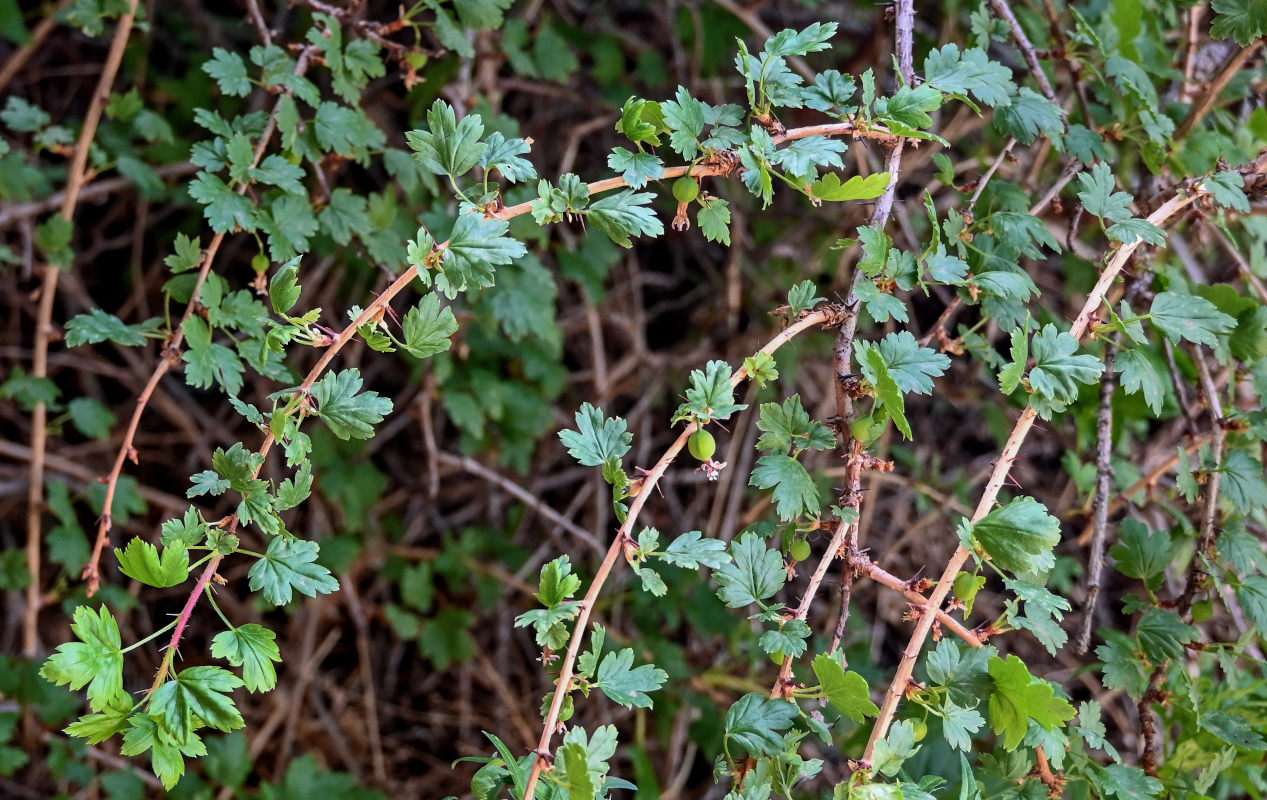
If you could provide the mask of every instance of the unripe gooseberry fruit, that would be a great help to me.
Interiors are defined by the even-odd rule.
[[[716,450],[716,443],[712,434],[703,428],[692,433],[688,440],[688,449],[692,456],[701,461],[710,461]]]
[[[922,741],[926,736],[928,728],[926,721],[923,719],[914,719],[912,721],[914,732],[914,740],[918,742]]]
[[[880,427],[873,416],[863,416],[855,420],[851,427],[851,433],[854,439],[860,441],[865,445],[871,444],[878,436],[880,432]]]
[[[700,187],[696,180],[688,176],[684,176],[677,179],[672,186],[672,190],[675,198],[679,204],[689,203],[695,200],[698,196],[700,192]]]
[[[1213,604],[1209,599],[1199,601],[1193,604],[1192,609],[1192,617],[1194,622],[1199,623],[1209,621],[1213,615]]]
[[[270,261],[268,257],[262,253],[257,253],[252,259],[251,263],[252,269],[258,273],[266,272],[270,264]]]
[[[789,556],[797,562],[802,562],[807,560],[811,554],[811,547],[806,539],[798,539],[793,542],[789,548]]]

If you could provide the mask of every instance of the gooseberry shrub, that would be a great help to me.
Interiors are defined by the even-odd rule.
[[[902,0],[881,11],[884,54],[858,70],[827,66],[843,33],[837,21],[809,22],[765,33],[754,11],[736,11],[749,27],[720,44],[696,30],[699,51],[727,48],[714,93],[686,83],[646,97],[607,77],[608,113],[565,149],[521,135],[496,105],[498,54],[516,81],[567,81],[585,26],[495,0],[386,9],[303,2],[298,22],[248,4],[257,43],[212,49],[193,73],[216,87],[178,131],[135,90],[107,87],[104,124],[85,114],[81,144],[45,110],[14,93],[5,102],[1,197],[30,204],[52,192],[41,159],[79,152],[65,178],[70,199],[109,170],[162,199],[156,164],[179,148],[183,197],[201,216],[165,244],[159,314],[88,307],[64,320],[64,349],[158,347],[111,470],[94,502],[96,537],[89,541],[66,483],[43,478],[46,433],[67,427],[113,446],[114,411],[49,379],[47,358],[9,372],[0,393],[32,414],[32,540],[4,552],[3,588],[25,601],[23,659],[7,657],[2,693],[56,720],[71,689],[85,704],[63,734],[147,764],[163,790],[211,797],[216,782],[243,796],[254,756],[239,733],[260,696],[321,668],[282,656],[283,609],[356,588],[355,565],[390,556],[380,630],[416,646],[435,670],[484,675],[498,699],[534,714],[530,730],[484,729],[484,750],[463,753],[472,797],[558,800],[685,791],[737,800],[772,798],[1227,797],[1264,791],[1261,645],[1267,625],[1264,441],[1267,111],[1250,91],[1262,81],[1264,17],[1252,3],[921,6]],[[752,251],[753,239],[788,262],[774,269],[726,267],[725,290],[686,298],[730,327],[710,337],[682,303],[667,337],[698,342],[654,425],[635,401],[616,414],[601,326],[623,324],[645,350],[641,301],[610,294],[617,265],[691,245],[706,258]],[[418,416],[435,506],[438,462],[495,480],[559,531],[507,569],[489,566],[514,532],[462,530],[422,557],[405,536],[372,538],[368,497],[385,493],[386,477],[362,456]],[[169,371],[184,372],[184,384],[252,434],[207,437],[176,514],[150,529],[116,535],[146,504],[126,470],[147,405]],[[528,474],[546,453],[570,455],[598,503],[588,530],[479,460]],[[58,271],[82,269],[73,199],[28,234],[45,272],[35,351],[46,353]],[[528,698],[477,648],[475,613],[454,599],[515,609],[496,618],[534,658]],[[113,28],[119,54],[149,21],[136,3],[70,4],[61,19],[91,37]],[[562,281],[588,314],[593,395],[568,389],[571,351],[557,305]],[[381,81],[400,80],[414,129],[391,134],[365,97]],[[885,597],[902,605],[896,646],[870,648],[862,621]],[[923,509],[917,533],[875,502],[884,482],[904,487]],[[297,525],[309,504],[337,507],[348,537],[308,537]],[[708,515],[660,496],[667,483],[692,480],[717,499]],[[69,623],[50,654],[37,645],[49,597],[62,602]],[[258,793],[298,792],[315,768],[307,755]],[[718,667],[694,661],[658,627],[719,647]],[[589,172],[572,170],[580,140],[614,135]],[[26,763],[5,710],[0,766],[12,773]],[[409,399],[385,395],[383,370],[409,370]],[[908,575],[894,573],[915,537],[935,538]],[[738,322],[752,287],[775,322]],[[778,229],[801,216],[815,220],[815,237],[798,242]],[[357,659],[372,671],[369,624],[359,616]],[[435,414],[462,455],[436,454]],[[380,740],[370,783],[392,788]],[[665,774],[650,756],[691,741]],[[323,773],[324,790],[358,791],[348,775]],[[972,427],[972,443],[942,450],[954,426]],[[177,606],[142,615],[133,606],[176,596]],[[41,531],[45,506],[60,526]]]

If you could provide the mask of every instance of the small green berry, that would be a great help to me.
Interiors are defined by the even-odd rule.
[[[254,271],[258,273],[266,272],[271,263],[268,257],[262,253],[258,253],[252,258],[251,265]]]
[[[716,450],[716,443],[712,434],[708,430],[701,429],[694,432],[688,440],[688,449],[692,456],[703,462],[710,461]]]
[[[789,556],[797,562],[802,562],[808,560],[811,554],[811,547],[809,543],[806,539],[798,539],[793,542],[789,548]]]
[[[914,731],[914,738],[916,742],[922,741],[926,736],[928,729],[927,722],[923,719],[912,720]]]
[[[1213,615],[1214,608],[1213,604],[1210,600],[1207,599],[1196,602],[1192,607],[1192,617],[1194,622],[1200,623],[1209,621]]]
[[[677,179],[674,183],[672,189],[675,198],[679,204],[689,203],[695,200],[701,191],[698,183],[695,179],[688,176],[684,176]]]

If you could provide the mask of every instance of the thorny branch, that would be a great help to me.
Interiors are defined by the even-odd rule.
[[[83,579],[87,581],[87,592],[90,597],[96,593],[100,584],[100,558],[108,542],[112,521],[111,514],[115,492],[126,460],[137,463],[138,457],[133,444],[141,418],[155,389],[170,369],[180,364],[180,349],[185,336],[184,325],[199,308],[201,289],[206,280],[226,234],[220,233],[213,238],[202,256],[200,268],[187,304],[180,321],[164,344],[160,358],[137,401],[111,470],[105,481],[105,494],[92,554],[82,573]],[[253,155],[251,166],[257,166],[263,157],[276,128],[276,116],[281,102],[280,98],[270,115]],[[295,68],[295,75],[302,75],[306,70],[314,48],[310,46],[302,51]],[[250,186],[244,182],[236,190],[239,195],[244,195]]]
[[[886,735],[926,639],[936,618],[932,612],[941,607],[951,589],[955,578],[971,554],[960,545],[951,557],[930,596],[924,613],[920,615],[886,695],[881,710],[865,750],[863,761],[869,765],[872,761],[876,745]],[[1027,405],[1014,427],[996,463],[980,501],[971,519],[974,524],[991,511],[1037,415],[1033,405]],[[1069,334],[1079,340],[1086,334],[1111,285],[1142,241],[1137,239],[1134,243],[1121,246],[1113,253],[1071,327]],[[1197,187],[1190,193],[1180,191],[1147,217],[1150,223],[1160,226],[1207,191]]]
[[[42,602],[40,591],[41,551],[41,525],[47,425],[47,405],[37,402],[32,415],[32,435],[26,547],[27,568],[30,575],[23,631],[23,654],[33,658],[37,650],[37,621]],[[68,222],[73,220],[80,193],[87,178],[89,151],[124,55],[138,6],[138,0],[130,0],[127,12],[119,17],[114,38],[93,95],[72,157],[67,187],[60,212],[61,217]],[[61,270],[57,265],[45,264],[36,324],[32,377],[43,378],[47,376],[49,339],[52,333],[52,313]]]

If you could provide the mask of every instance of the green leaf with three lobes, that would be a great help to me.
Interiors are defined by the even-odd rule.
[[[701,531],[689,531],[679,536],[660,554],[660,558],[667,563],[688,569],[698,569],[703,566],[715,570],[730,562],[730,557],[726,551],[726,544],[722,540],[703,537]]]
[[[189,559],[186,547],[180,543],[174,543],[165,547],[160,556],[157,547],[135,536],[128,543],[125,550],[116,548],[115,553],[120,565],[121,571],[127,576],[147,585],[159,588],[167,588],[184,582],[188,578]]]
[[[1031,345],[1035,363],[1029,374],[1030,385],[1036,396],[1035,407],[1043,418],[1050,419],[1051,411],[1062,411],[1077,398],[1080,384],[1092,384],[1103,372],[1104,366],[1097,358],[1089,354],[1074,355],[1079,346],[1078,340],[1068,333],[1059,331],[1055,325],[1048,324],[1034,336]]]
[[[734,413],[748,407],[744,404],[734,404],[734,391],[731,381],[732,372],[728,363],[720,360],[714,360],[707,363],[703,370],[697,369],[692,371],[690,378],[691,386],[685,392],[687,401],[679,407],[673,418],[674,423],[682,420],[693,419],[703,422],[726,419]]]
[[[104,605],[96,612],[87,606],[82,605],[75,609],[71,630],[80,641],[61,644],[42,666],[40,676],[57,685],[67,685],[74,691],[88,685],[87,696],[93,711],[103,711],[123,690],[122,676],[123,662],[120,632],[116,621]]]
[[[428,130],[417,130],[406,133],[407,144],[414,150],[415,158],[423,168],[436,175],[446,175],[456,179],[476,166],[485,152],[487,145],[480,141],[484,128],[482,120],[478,115],[469,115],[458,121],[453,107],[438,98],[427,113]]]
[[[245,687],[252,692],[265,692],[275,688],[277,677],[273,663],[282,661],[275,639],[275,633],[256,623],[250,623],[219,634],[213,639],[211,652],[214,657],[226,659],[231,665],[242,668],[242,676]]]
[[[783,744],[782,732],[788,730],[799,716],[797,705],[786,700],[769,698],[760,693],[753,692],[743,696],[727,711],[724,721],[724,747],[732,759],[740,753],[731,747],[754,757],[774,756],[782,752]]]
[[[1171,560],[1171,535],[1165,530],[1152,531],[1143,522],[1128,518],[1122,521],[1120,529],[1120,543],[1111,548],[1110,553],[1117,562],[1117,570],[1127,576],[1143,580],[1154,590],[1160,583],[1160,577]]]
[[[539,592],[535,595],[542,604],[548,607],[552,607],[572,597],[580,587],[581,583],[580,577],[572,573],[569,556],[563,555],[543,565],[540,573]]]
[[[300,540],[288,540],[282,536],[277,536],[270,541],[267,551],[248,571],[249,584],[251,591],[261,591],[266,601],[275,605],[283,605],[290,602],[294,591],[313,598],[319,593],[325,594],[337,591],[339,585],[327,568],[315,563],[319,550],[317,542]]]
[[[749,485],[764,489],[773,488],[773,496],[780,521],[789,522],[803,515],[816,515],[820,509],[820,504],[817,487],[803,465],[793,457],[780,453],[761,456],[750,476]]]
[[[772,596],[782,588],[787,579],[787,575],[782,558],[778,551],[767,547],[765,538],[756,533],[746,532],[731,544],[731,562],[718,565],[714,574],[719,586],[717,594],[728,607],[741,608],[760,601]]]
[[[1033,498],[1022,497],[994,510],[972,525],[972,536],[988,556],[1002,568],[1017,573],[1041,573],[1051,568],[1055,562],[1053,550],[1060,538],[1060,525],[1058,520],[1049,514],[1044,506]]]
[[[930,394],[934,386],[933,379],[941,376],[950,365],[949,357],[920,345],[908,330],[888,334],[876,344],[860,340],[856,343],[859,350],[878,350],[886,365],[888,372],[903,393]]]
[[[865,679],[854,671],[846,671],[832,655],[818,654],[812,663],[812,668],[829,703],[845,716],[857,723],[862,723],[866,716],[874,717],[879,715],[879,709],[870,699],[869,688]]]
[[[584,466],[602,466],[610,464],[617,466],[630,448],[633,436],[627,429],[627,422],[622,418],[606,418],[602,410],[586,402],[574,415],[578,431],[563,430],[557,435],[574,459]]]
[[[625,190],[604,197],[592,203],[586,212],[587,218],[614,242],[622,247],[628,248],[632,246],[631,236],[660,236],[663,232],[663,225],[649,205],[654,198],[653,193]]]
[[[244,726],[244,722],[228,693],[244,684],[241,679],[224,669],[213,666],[201,666],[178,671],[174,678],[162,684],[152,695],[149,708],[150,715],[161,718],[165,729],[170,732],[178,744],[187,744],[194,731],[204,724],[217,730],[227,732]]]
[[[374,432],[373,427],[382,421],[385,415],[391,413],[393,406],[391,399],[380,397],[375,391],[361,392],[363,381],[358,369],[353,368],[339,372],[327,373],[312,389],[312,396],[317,404],[316,415],[322,418],[335,436],[343,440],[372,438]]]
[[[156,328],[161,322],[156,319],[143,324],[128,325],[116,316],[109,314],[98,308],[94,308],[86,313],[75,316],[67,322],[65,334],[65,344],[69,347],[74,347],[84,344],[96,344],[106,341],[110,341],[120,345],[137,346],[145,344],[147,332]]]
[[[450,298],[470,288],[485,288],[494,285],[494,267],[507,264],[526,254],[526,249],[521,242],[506,235],[509,224],[504,220],[475,212],[459,214],[445,249],[441,275],[436,278],[438,287]]]
[[[458,329],[458,324],[450,306],[441,307],[440,295],[432,293],[423,297],[421,301],[407,312],[402,323],[405,351],[418,358],[426,358],[435,354],[447,351],[451,345],[451,337]]]
[[[1182,339],[1198,344],[1213,346],[1217,343],[1217,336],[1230,332],[1237,322],[1234,318],[1221,312],[1213,303],[1202,297],[1162,291],[1155,296],[1149,314],[1154,325],[1174,343]]]
[[[619,651],[606,654],[599,665],[595,678],[595,684],[613,701],[627,708],[651,708],[653,704],[648,693],[659,689],[668,677],[666,672],[647,663],[631,670],[634,657],[633,649],[626,648]]]
[[[835,446],[835,436],[827,426],[812,419],[804,408],[799,395],[792,395],[781,404],[769,403],[761,405],[757,427],[764,432],[757,442],[757,449],[769,452],[786,454],[790,448],[798,453],[806,449],[830,449]]]
[[[993,656],[989,662],[989,673],[995,686],[989,701],[989,717],[992,728],[1002,737],[1005,749],[1014,750],[1025,736],[1030,718],[1048,731],[1073,717],[1076,712],[1072,705],[1065,700],[1054,696],[1054,688],[1050,683],[1033,677],[1024,663],[1016,655],[1008,655],[1006,660]]]
[[[64,730],[68,735],[86,739],[89,744],[96,744],[107,740],[126,729],[134,707],[132,700],[126,693],[120,693],[104,703],[100,713],[84,715]]]

